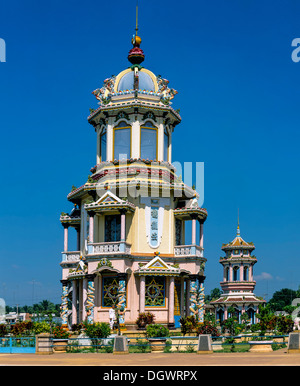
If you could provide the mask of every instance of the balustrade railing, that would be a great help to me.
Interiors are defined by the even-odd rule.
[[[192,256],[203,257],[203,248],[197,245],[179,245],[181,246],[176,246],[174,249],[174,253],[176,257],[181,257]]]
[[[103,255],[112,254],[130,254],[131,250],[131,245],[123,241],[118,241],[114,242],[110,242],[92,243],[88,244],[88,253],[91,254]]]
[[[78,262],[80,259],[80,251],[66,251],[68,252],[63,252],[62,257],[62,261],[68,263]]]

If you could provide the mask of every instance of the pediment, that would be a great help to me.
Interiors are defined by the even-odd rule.
[[[157,256],[154,258],[142,268],[147,269],[155,269],[164,270],[162,269],[168,270],[173,269],[175,268],[171,267],[164,262],[159,256]]]
[[[97,205],[102,204],[119,204],[123,203],[123,200],[122,200],[110,191],[108,191],[102,195],[96,203]]]

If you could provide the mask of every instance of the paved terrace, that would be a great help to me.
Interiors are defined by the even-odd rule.
[[[55,353],[51,355],[21,354],[0,354],[0,366],[105,366],[108,368],[115,366],[132,366],[130,371],[134,371],[133,366],[141,367],[142,366],[174,366],[178,367],[189,366],[300,366],[300,354],[288,354],[286,348],[268,353],[219,353],[207,354],[185,353],[135,353],[123,355],[117,355],[102,353]]]

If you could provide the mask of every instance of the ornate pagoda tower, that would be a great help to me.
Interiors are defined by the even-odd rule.
[[[240,234],[240,228],[238,223],[236,236],[233,241],[227,244],[223,244],[221,249],[225,252],[225,256],[220,258],[220,262],[223,267],[223,281],[220,283],[223,293],[220,298],[210,303],[215,309],[216,320],[222,321],[230,316],[227,308],[234,307],[236,316],[240,319],[238,320],[241,321],[241,316],[245,311],[248,315],[251,323],[256,323],[256,319],[255,315],[258,311],[258,305],[266,301],[257,298],[253,292],[256,284],[253,278],[253,267],[257,260],[255,256],[250,254],[254,251],[255,247],[253,243],[244,241]]]
[[[68,326],[85,321],[109,321],[109,309],[115,304],[121,312],[121,322],[127,329],[134,328],[138,314],[147,311],[154,313],[156,323],[163,323],[171,328],[179,325],[180,316],[194,314],[203,319],[204,303],[204,272],[205,262],[203,244],[203,225],[207,217],[207,210],[198,206],[199,194],[178,177],[172,164],[172,137],[175,127],[182,121],[179,113],[172,108],[172,100],[178,92],[171,88],[167,80],[143,67],[144,53],[140,47],[141,41],[136,28],[128,58],[130,66],[118,74],[104,80],[103,86],[93,91],[99,106],[89,114],[88,121],[95,130],[97,141],[96,163],[86,181],[78,188],[73,188],[66,198],[75,205],[70,213],[62,213],[60,220],[64,228],[64,250],[62,254],[62,300],[61,313],[63,324]],[[77,250],[69,250],[68,243],[69,232],[73,227],[77,232]],[[192,221],[192,243],[185,244],[185,222]],[[198,226],[200,238],[196,240]]]

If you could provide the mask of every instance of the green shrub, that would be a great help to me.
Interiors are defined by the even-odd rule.
[[[43,322],[33,322],[33,330],[34,334],[46,333],[50,333],[50,324],[45,321],[41,321]]]
[[[27,336],[33,333],[33,323],[30,321],[25,321],[21,322],[18,322],[11,326],[10,332],[15,336],[19,336],[17,337],[23,336]]]
[[[146,330],[146,334],[148,338],[157,337],[169,337],[169,332],[168,328],[160,324],[151,324],[147,326]]]
[[[9,328],[7,324],[0,324],[0,337],[3,337],[7,335],[9,331]]]
[[[102,339],[106,338],[110,335],[111,331],[109,323],[103,322],[95,322],[95,323],[88,324],[90,323],[84,323],[83,325],[85,333],[89,338],[95,338]]]

